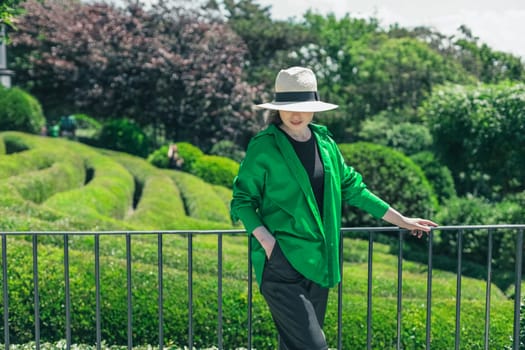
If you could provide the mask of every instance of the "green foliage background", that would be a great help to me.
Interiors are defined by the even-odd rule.
[[[12,131],[0,134],[0,227],[4,230],[147,230],[234,228],[228,214],[231,179],[239,165],[218,155],[241,161],[249,138],[264,125],[265,113],[251,109],[254,103],[271,100],[276,71],[292,65],[308,66],[316,72],[321,98],[341,107],[316,117],[332,131],[348,162],[363,174],[367,185],[407,215],[428,216],[443,225],[521,223],[525,214],[523,163],[525,148],[523,136],[525,66],[520,58],[485,45],[464,25],[453,35],[444,35],[427,27],[405,28],[395,25],[385,28],[376,18],[337,17],[308,12],[299,20],[272,20],[269,9],[249,0],[210,2],[197,10],[188,10],[178,2],[163,2],[149,9],[131,1],[121,7],[97,3],[28,0],[22,4],[10,0],[0,7],[0,18],[10,24],[16,14],[18,30],[10,33],[10,68],[14,70],[18,87],[2,94],[16,94],[19,104],[0,99],[0,129]],[[475,231],[465,237],[464,291],[461,338],[464,348],[481,348],[484,293],[486,234]],[[134,285],[135,343],[155,342],[155,243],[151,236],[133,237]],[[364,348],[366,247],[358,240],[346,240],[345,250],[344,321],[344,349]],[[240,346],[246,342],[246,245],[242,237],[226,237],[225,284],[230,295],[225,295],[225,343]],[[508,345],[512,314],[514,233],[505,231],[495,236],[493,305],[490,348],[500,349]],[[395,321],[393,255],[395,245],[390,238],[380,237],[375,252],[373,348],[392,349],[395,342]],[[125,254],[123,237],[103,237],[104,285],[104,337],[113,343],[125,343],[125,297],[122,290]],[[29,237],[8,238],[8,258],[13,298],[13,339],[21,342],[32,338],[32,296]],[[215,324],[209,315],[217,310],[214,295],[216,239],[202,236],[195,240],[197,302],[195,306],[196,346],[203,347],[215,343]],[[170,236],[166,246],[166,276],[171,298],[166,301],[166,342],[177,345],[185,342],[187,311],[185,287],[186,239]],[[92,238],[71,237],[74,296],[74,336],[80,341],[93,343]],[[53,340],[62,335],[61,237],[38,237],[41,247],[44,339]],[[422,349],[424,340],[425,264],[407,263],[404,284],[403,348]],[[435,269],[432,348],[452,349],[454,275]],[[39,132],[47,117],[49,123],[69,114],[85,116],[77,137],[80,142],[149,157],[150,163],[125,153],[92,148],[73,142],[35,137],[13,131]],[[256,293],[254,323],[256,348],[275,348],[275,333],[263,302]],[[436,266],[454,272],[458,235],[436,233]],[[184,161],[183,172],[165,169],[165,144],[176,142]],[[345,226],[380,224],[368,217],[345,208]],[[407,256],[418,261],[424,241],[406,243]],[[332,296],[327,323],[333,327],[335,300]],[[329,342],[335,343],[335,329],[327,327]],[[100,139],[101,131],[114,130]]]
[[[12,151],[0,156],[0,227],[4,230],[144,230],[233,229],[227,207],[232,190],[221,186],[211,185],[188,173],[154,167],[141,158],[116,151],[97,149],[68,140],[38,137],[16,132],[0,133],[1,144]],[[158,342],[158,236],[153,234],[131,236],[133,323],[133,343],[138,345]],[[102,335],[105,344],[127,344],[126,236],[101,235],[100,244]],[[217,307],[217,236],[197,235],[193,238],[194,345],[199,349],[216,345],[217,333],[216,313]],[[247,317],[246,282],[248,277],[246,239],[236,234],[223,237],[223,277],[224,343],[229,349],[247,344]],[[164,235],[163,242],[165,344],[182,347],[187,341],[188,303],[187,276],[188,261],[186,236]],[[95,341],[94,326],[95,310],[94,237],[69,235],[72,342],[91,344]],[[10,325],[11,343],[28,343],[34,336],[32,247],[31,236],[8,236],[7,243]],[[57,341],[63,337],[65,324],[64,293],[63,236],[38,235],[39,282],[42,341]],[[351,349],[365,346],[367,267],[367,242],[348,238],[344,243],[343,347]],[[375,243],[373,257],[373,349],[390,349],[396,345],[396,301],[397,262],[388,245]],[[403,348],[419,349],[425,340],[426,265],[405,260],[403,276]],[[453,301],[456,279],[453,273],[433,270],[433,348],[450,348],[454,340],[449,330],[454,324]],[[475,326],[484,314],[484,281],[463,277],[462,342],[469,348],[482,346],[482,328]],[[512,328],[513,303],[497,286],[492,287],[491,347],[500,348],[507,344]],[[254,293],[253,318],[254,348],[275,348],[277,338],[269,312],[259,293]],[[330,297],[325,331],[331,345],[336,343],[337,294],[334,288]],[[364,143],[358,147],[375,147]]]

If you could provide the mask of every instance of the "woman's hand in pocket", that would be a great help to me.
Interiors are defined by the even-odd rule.
[[[273,235],[267,230],[265,226],[259,226],[253,230],[253,234],[259,242],[265,251],[267,258],[269,259],[274,248],[276,241]]]

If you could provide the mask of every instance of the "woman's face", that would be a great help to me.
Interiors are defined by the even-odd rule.
[[[285,127],[291,131],[298,132],[302,131],[307,128],[309,123],[312,121],[314,114],[313,112],[301,112],[283,111],[279,111],[281,119]]]

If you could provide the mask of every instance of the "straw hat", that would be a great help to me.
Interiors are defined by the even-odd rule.
[[[300,112],[318,112],[332,110],[339,106],[332,104],[320,101],[319,95],[317,91],[317,83],[315,75],[312,70],[302,67],[291,67],[280,71],[276,78],[275,85],[275,94],[274,101],[257,105],[257,107],[273,110],[280,110]]]

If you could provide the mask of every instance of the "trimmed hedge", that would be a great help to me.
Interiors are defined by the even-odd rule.
[[[455,198],[457,196],[454,181],[450,170],[439,162],[431,152],[420,152],[410,157],[423,171],[425,175],[437,196],[440,204],[451,198]]]
[[[219,223],[210,220],[206,217],[193,217],[192,213],[186,213],[186,206],[185,199],[182,195],[177,184],[172,180],[174,175],[172,171],[159,169],[140,158],[119,152],[104,150],[102,153],[106,154],[121,164],[133,175],[138,186],[143,188],[140,201],[137,208],[144,223],[149,225],[148,221],[152,220],[158,223],[162,222],[167,225],[164,229],[219,229],[229,228],[223,222]],[[213,199],[217,203],[211,204],[212,208],[220,206],[221,201],[227,207],[226,200],[222,197]],[[197,187],[208,188],[210,185],[203,182],[201,179],[195,178],[194,180]],[[135,218],[136,213],[130,217],[130,222],[136,224],[140,221]],[[148,181],[151,177],[162,180],[156,181]],[[212,188],[217,192],[214,185]],[[231,190],[229,195],[231,198]]]
[[[114,119],[104,123],[97,138],[97,144],[103,147],[119,151],[123,151],[143,157],[145,157],[149,154],[149,150],[151,143],[144,131],[133,121],[126,119]]]
[[[233,184],[233,180],[239,171],[239,163],[236,162],[228,158],[224,157],[209,155],[204,155],[196,160],[192,167],[192,174],[196,175],[208,183],[232,188]]]
[[[21,195],[25,199],[37,203],[41,203],[55,193],[66,191],[82,186],[85,179],[85,171],[83,162],[79,159],[73,159],[69,162],[56,162],[51,167],[36,171],[24,173],[23,175],[11,177],[6,182],[11,184]]]
[[[181,156],[184,161],[182,168],[182,170],[192,173],[194,163],[205,154],[197,147],[187,142],[180,142],[176,143],[178,150],[179,155]],[[167,148],[166,151],[167,153]]]
[[[369,189],[405,215],[430,218],[437,210],[438,206],[437,199],[421,168],[414,163],[411,159],[399,152],[383,146],[362,142],[340,145],[340,149],[348,165],[353,166],[362,176]],[[354,208],[345,208],[343,216],[343,226],[376,226],[383,223]]]
[[[188,215],[200,219],[213,221],[227,224],[226,228],[232,225],[229,212],[229,207],[224,205],[224,203],[214,190],[212,186],[193,175],[179,171],[173,171],[165,170],[171,177],[177,185],[185,202],[186,210]]]
[[[120,219],[124,218],[132,203],[134,187],[134,182],[132,177],[126,169],[116,162],[107,157],[92,153],[86,152],[86,167],[94,169],[95,175],[93,180],[81,188],[65,192],[61,192],[56,194],[43,203],[48,207],[53,208],[68,213],[94,219],[104,216],[116,219]]]
[[[45,125],[46,121],[40,103],[33,96],[21,89],[16,87],[10,88],[6,88],[0,84],[0,130],[15,130],[38,134]]]

